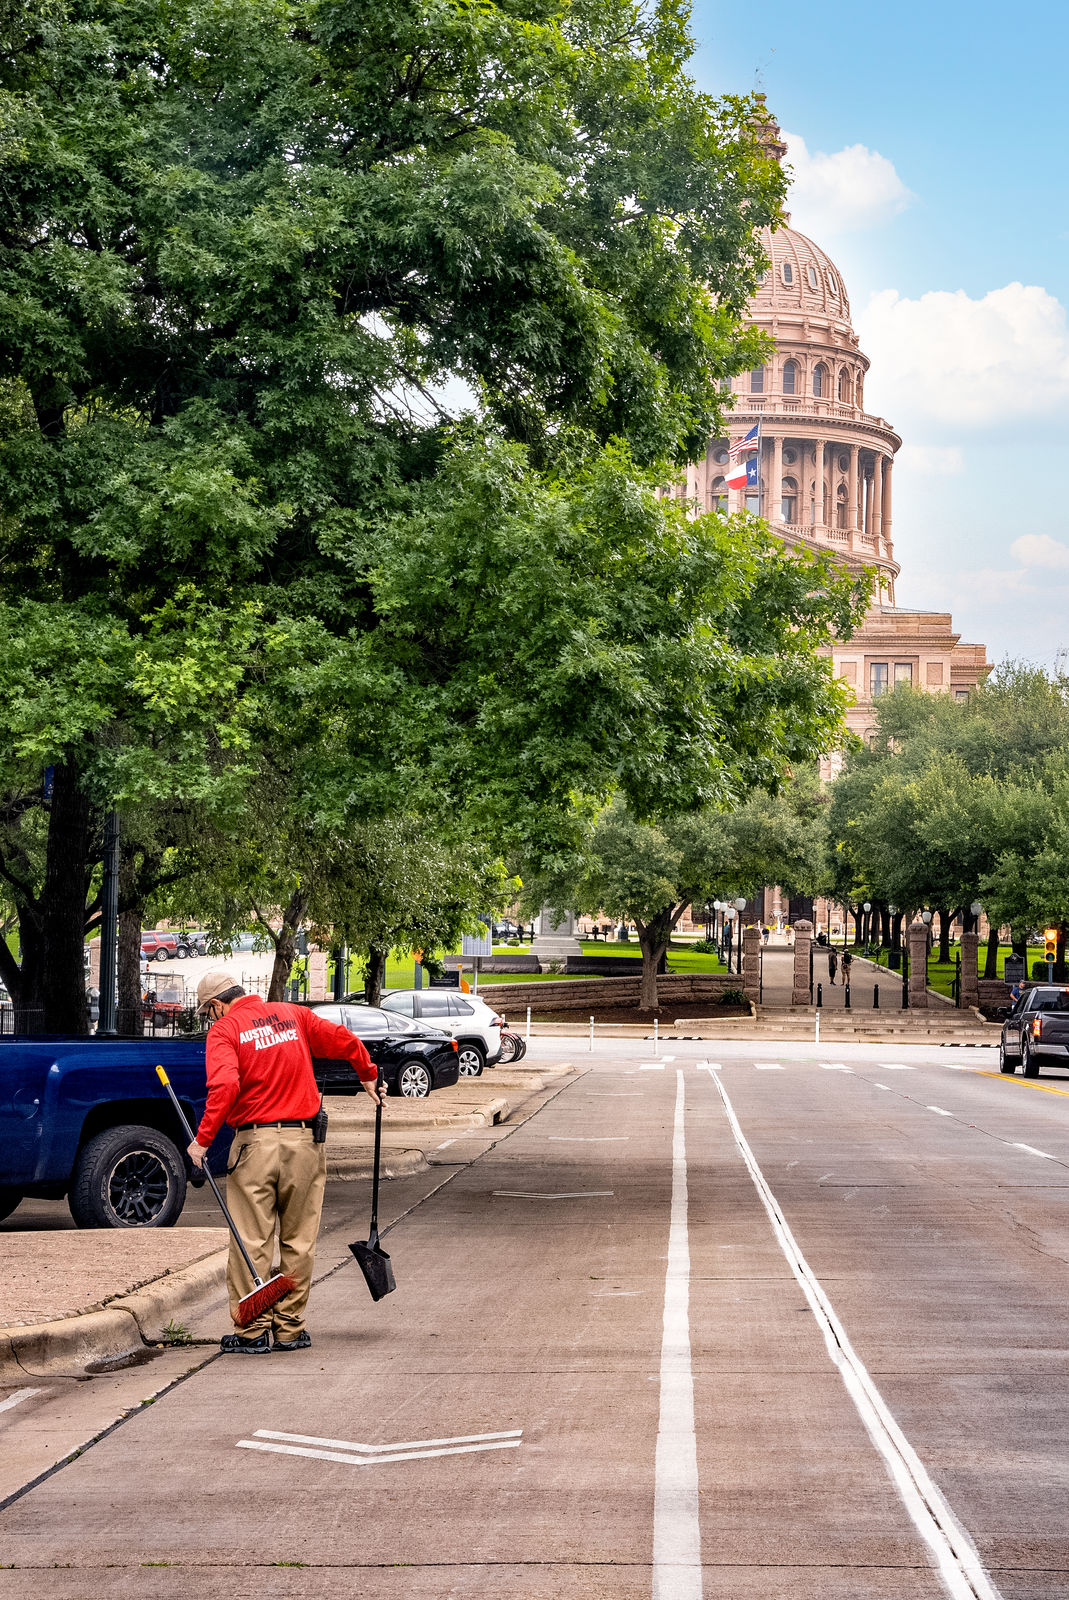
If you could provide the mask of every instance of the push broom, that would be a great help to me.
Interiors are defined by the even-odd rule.
[[[294,1279],[287,1274],[277,1273],[266,1281],[260,1278],[214,1178],[205,1162],[203,1171],[221,1209],[229,1229],[241,1253],[255,1286],[251,1292],[239,1300],[233,1319],[239,1327],[246,1327],[296,1287]],[[157,1065],[156,1072],[172,1103],[190,1142],[194,1142],[195,1135],[162,1065]]]

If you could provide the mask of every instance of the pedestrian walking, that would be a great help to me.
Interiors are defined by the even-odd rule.
[[[206,1046],[207,1102],[195,1139],[188,1147],[189,1159],[199,1168],[224,1121],[236,1130],[228,1161],[227,1202],[259,1277],[269,1279],[277,1228],[282,1272],[293,1279],[295,1288],[239,1332],[222,1337],[221,1352],[254,1354],[307,1348],[312,1343],[304,1325],[324,1195],[326,1118],[313,1070],[312,1055],[351,1062],[368,1095],[378,1104],[386,1095],[366,1049],[355,1035],[299,1005],[268,1001],[246,993],[229,972],[218,970],[207,973],[197,985],[198,1012],[211,1022]],[[236,1305],[254,1286],[240,1252],[232,1239],[226,1276],[231,1310],[237,1327]]]
[[[835,986],[838,967],[838,954],[834,947],[830,947],[828,954],[828,965],[829,983]]]
[[[851,972],[853,957],[852,952],[848,949],[844,949],[841,959],[843,972],[843,981],[844,985],[849,985],[851,976]]]

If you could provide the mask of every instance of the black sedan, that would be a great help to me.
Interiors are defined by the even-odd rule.
[[[1037,1077],[1041,1065],[1056,1066],[1069,1069],[1069,988],[1052,985],[1038,985],[1026,989],[1013,1007],[1005,1014],[1000,1041],[1000,1070],[1009,1075],[1021,1064],[1025,1077]]]
[[[310,1008],[323,1017],[350,1030],[364,1043],[373,1063],[379,1067],[389,1093],[410,1098],[424,1098],[433,1090],[455,1084],[459,1075],[457,1042],[435,1028],[372,1007],[331,1002],[316,1002]],[[312,1058],[317,1082],[324,1092],[339,1088],[354,1089],[359,1087],[349,1062]]]

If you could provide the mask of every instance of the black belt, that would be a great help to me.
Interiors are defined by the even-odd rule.
[[[265,1122],[251,1122],[236,1126],[235,1132],[240,1133],[246,1131],[264,1128],[313,1128],[313,1118],[303,1120],[284,1120]]]

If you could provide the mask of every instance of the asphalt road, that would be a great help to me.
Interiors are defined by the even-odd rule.
[[[0,1511],[0,1596],[37,1597],[327,1597],[514,1600],[923,1600],[943,1594],[1049,1600],[1069,1593],[1069,1333],[1069,1078],[1003,1079],[985,1049],[705,1045],[607,1043],[571,1059],[590,1070],[484,1154],[392,1190],[390,1236],[399,1292],[375,1307],[351,1264],[322,1279],[312,1297],[313,1350],[294,1356],[212,1359]],[[62,1398],[47,1391],[0,1413],[0,1447],[53,1427]],[[344,1263],[352,1185],[334,1186],[320,1262]],[[537,1054],[562,1057],[567,1042],[544,1042]],[[191,1359],[168,1352],[176,1376]]]

